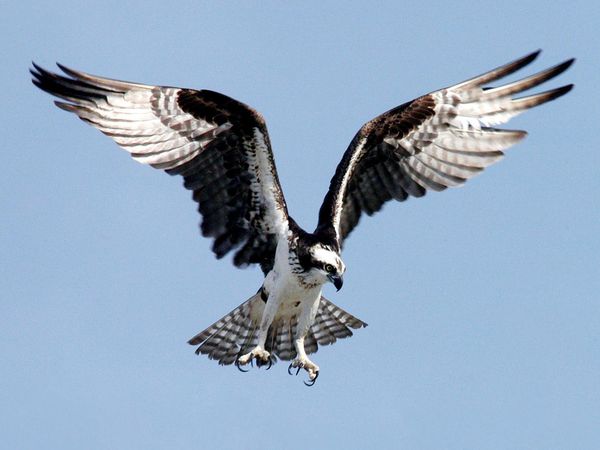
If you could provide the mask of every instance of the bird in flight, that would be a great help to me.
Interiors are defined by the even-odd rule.
[[[390,110],[364,124],[353,138],[333,176],[318,215],[318,225],[312,233],[301,228],[289,214],[277,173],[265,121],[260,113],[241,102],[214,91],[147,85],[99,77],[58,65],[64,75],[55,74],[33,63],[33,84],[62,100],[54,102],[58,107],[72,113],[110,137],[139,162],[184,178],[184,187],[192,191],[201,217],[201,234],[214,240],[212,250],[219,259],[234,250],[233,263],[237,267],[259,264],[265,277],[258,292],[224,317],[190,339],[188,343],[197,347],[196,354],[204,354],[224,365],[235,364],[243,372],[250,363],[269,366],[278,359],[291,361],[287,371],[305,369],[309,385],[315,384],[320,368],[307,357],[323,345],[328,345],[367,325],[322,296],[323,285],[329,281],[340,291],[346,266],[341,257],[342,247],[363,213],[373,215],[389,200],[402,201],[460,185],[503,157],[503,151],[523,139],[527,132],[494,128],[524,111],[560,97],[573,89],[571,84],[527,96],[515,96],[561,74],[574,62],[574,58],[528,77],[496,87],[487,86],[531,63],[539,55],[538,51],[461,83],[429,93]]]

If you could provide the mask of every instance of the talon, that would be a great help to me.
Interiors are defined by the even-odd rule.
[[[257,367],[260,368],[267,366],[266,370],[268,370],[270,369],[272,365],[272,361],[271,358],[264,360],[259,357],[256,358]]]
[[[245,365],[250,365],[254,368],[254,360],[256,360],[256,366],[259,368],[263,366],[268,364],[269,366],[267,369],[271,367],[272,363],[273,363],[270,357],[270,353],[266,351],[261,347],[257,346],[248,353],[245,354],[238,357],[235,363],[238,368],[243,372],[248,372],[248,370],[244,370],[240,369],[240,366]]]
[[[309,387],[312,387],[315,383],[319,375],[319,372],[316,372],[316,374],[314,378],[308,382],[304,381],[304,384]]]
[[[292,362],[288,367],[287,372],[288,370],[288,374],[292,376],[294,375],[291,370],[296,367],[297,369],[296,373],[294,374],[297,376],[302,368],[303,368],[303,364],[301,363],[300,362],[298,366],[294,366],[294,362]]]
[[[239,360],[236,360],[235,365],[239,371],[243,373],[246,373],[250,370],[248,369],[246,370],[241,367]]]
[[[297,358],[292,361],[288,367],[288,374],[292,376],[292,369],[296,367],[296,371],[295,375],[298,375],[302,369],[308,373],[309,377],[308,381],[303,382],[308,386],[313,386],[319,374],[319,367],[312,362],[308,358],[305,357],[301,358]]]

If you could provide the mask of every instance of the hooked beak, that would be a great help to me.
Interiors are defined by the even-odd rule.
[[[343,277],[340,275],[334,275],[332,274],[328,276],[329,281],[334,285],[338,292],[342,287],[343,285]]]

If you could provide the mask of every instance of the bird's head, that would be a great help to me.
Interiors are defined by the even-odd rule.
[[[327,245],[318,243],[308,248],[307,268],[312,278],[323,284],[328,281],[332,283],[338,291],[342,288],[343,282],[343,275],[346,269],[345,265],[341,259],[339,253],[333,248]]]

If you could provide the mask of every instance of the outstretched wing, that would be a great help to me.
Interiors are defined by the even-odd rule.
[[[525,137],[526,132],[493,128],[526,110],[566,94],[573,86],[569,85],[525,97],[513,98],[513,95],[534,87],[562,73],[573,63],[573,59],[518,81],[494,88],[483,87],[488,83],[509,75],[533,61],[539,55],[539,50],[518,60],[456,85],[423,96],[390,110],[365,124],[357,133],[338,166],[320,210],[317,231],[334,233],[340,246],[359,221],[362,211],[371,216],[389,200],[405,201],[409,196],[422,197],[429,190],[438,191],[460,185],[502,157],[503,151]]]
[[[72,112],[111,138],[137,161],[165,171],[171,175],[183,175],[185,188],[193,191],[193,197],[203,218],[201,225],[202,234],[214,239],[213,251],[219,259],[233,249],[240,247],[234,258],[234,264],[239,267],[258,262],[266,273],[272,267],[278,235],[286,232],[288,216],[285,202],[278,179],[265,122],[260,114],[246,105],[217,92],[146,85],[113,80],[90,75],[58,65],[67,76],[52,73],[34,64],[33,83],[43,90],[64,100],[55,102],[60,108]]]

